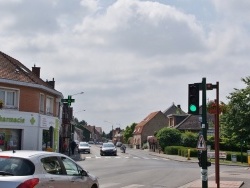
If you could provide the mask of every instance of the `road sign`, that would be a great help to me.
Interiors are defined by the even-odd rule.
[[[200,150],[206,150],[207,149],[205,141],[203,135],[200,135],[199,138],[197,145],[197,149]]]

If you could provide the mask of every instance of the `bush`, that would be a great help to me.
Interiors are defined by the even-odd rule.
[[[156,136],[158,141],[159,141],[159,143],[161,147],[161,148],[165,148],[167,146],[177,145],[181,145],[181,132],[177,129],[175,129],[166,127],[161,129],[160,129],[157,134]]]
[[[182,133],[182,145],[185,147],[192,147],[190,148],[196,147],[198,138],[198,133],[195,133],[187,131],[184,133]]]

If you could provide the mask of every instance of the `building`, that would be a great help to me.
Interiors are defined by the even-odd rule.
[[[138,124],[135,127],[133,134],[133,145],[138,149],[142,147],[145,142],[146,144],[148,136],[151,136],[162,128],[167,127],[168,123],[168,120],[166,116],[160,111],[156,111],[151,113],[144,119]]]
[[[43,81],[40,77],[40,67],[35,66],[30,70],[17,60],[0,51],[0,98],[3,102],[3,106],[0,110],[0,148],[3,150],[17,149],[36,150],[42,150],[45,146],[52,148],[53,151],[59,151],[59,143],[60,117],[61,111],[60,102],[63,97],[61,93],[55,89],[55,83],[54,78],[50,81]]]

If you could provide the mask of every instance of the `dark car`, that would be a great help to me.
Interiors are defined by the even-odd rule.
[[[117,154],[117,150],[114,144],[109,142],[107,143],[103,143],[103,144],[100,148],[100,154],[101,156],[106,155],[112,155],[116,156]]]

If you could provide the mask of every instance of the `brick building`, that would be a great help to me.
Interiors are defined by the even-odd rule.
[[[59,151],[59,141],[60,119],[61,110],[60,102],[63,97],[61,93],[55,89],[55,82],[53,78],[52,81],[43,81],[40,77],[40,67],[35,66],[30,70],[17,60],[0,51],[0,100],[3,101],[3,105],[0,111],[0,149],[4,150],[15,149],[19,149],[42,150],[44,146],[50,146],[55,151]]]

